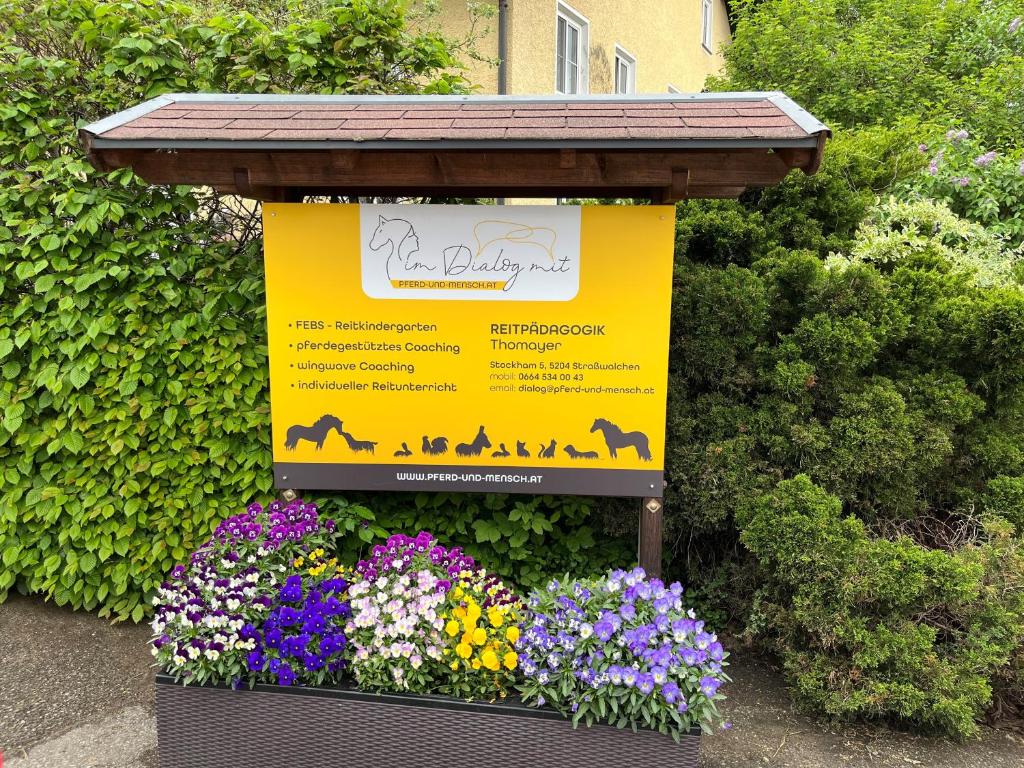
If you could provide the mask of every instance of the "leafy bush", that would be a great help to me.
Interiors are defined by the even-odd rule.
[[[406,32],[400,2],[356,0],[291,5],[286,15],[227,12],[206,18],[184,3],[7,0],[0,5],[0,77],[7,87],[0,111],[0,422],[0,599],[13,587],[52,596],[57,602],[139,620],[146,610],[142,601],[230,509],[234,498],[271,487],[260,242],[242,237],[245,208],[181,187],[151,188],[125,172],[99,173],[83,160],[75,130],[87,122],[162,92],[196,90],[450,91],[462,82],[443,71],[454,63],[441,37]]]
[[[713,90],[783,90],[818,117],[846,126],[895,124],[907,116],[958,123],[994,146],[1020,145],[1024,109],[1024,31],[1013,21],[1021,14],[1019,5],[981,0],[908,0],[897,3],[875,0],[743,0],[737,4],[737,21],[732,43],[724,49],[725,77],[710,80]]]
[[[944,139],[930,145],[921,143],[920,151],[930,157],[927,171],[905,180],[903,188],[929,199],[941,201],[957,214],[985,226],[992,234],[1005,236],[1010,242],[1019,245],[1024,244],[1024,149],[1004,151],[988,149],[963,130],[949,130]]]
[[[966,738],[977,732],[976,721],[991,700],[991,677],[1006,664],[1024,634],[1024,553],[1003,522],[995,521],[989,525],[987,540],[944,551],[922,547],[907,537],[873,538],[860,520],[842,514],[842,502],[801,475],[779,483],[773,491],[753,501],[739,515],[743,541],[757,557],[765,577],[750,623],[750,632],[769,638],[780,653],[798,703],[839,718],[889,719]]]
[[[871,264],[890,274],[902,260],[934,257],[961,271],[973,282],[982,286],[1007,286],[1019,284],[1019,268],[1024,257],[1024,248],[1011,249],[998,231],[957,216],[943,203],[927,199],[903,202],[891,198],[877,207],[863,220],[848,259],[840,257],[841,262]]]

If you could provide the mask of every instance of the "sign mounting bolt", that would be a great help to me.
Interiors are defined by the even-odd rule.
[[[646,503],[645,507],[651,514],[655,514],[662,510],[662,503],[656,499],[652,498]]]

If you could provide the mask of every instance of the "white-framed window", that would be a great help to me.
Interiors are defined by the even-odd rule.
[[[713,8],[714,0],[702,0],[702,21],[701,44],[709,53],[713,53]]]
[[[620,46],[615,45],[615,61],[614,92],[618,94],[636,94],[636,58]]]
[[[556,37],[555,88],[557,93],[568,95],[584,94],[588,93],[588,53],[589,23],[586,18],[566,4],[559,2],[557,6],[556,19]]]

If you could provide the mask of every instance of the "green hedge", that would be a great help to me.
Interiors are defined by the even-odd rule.
[[[444,70],[454,64],[441,37],[408,33],[400,3],[353,0],[309,4],[263,19],[241,11],[205,18],[194,8],[178,3],[46,0],[0,3],[0,79],[6,86],[0,117],[0,471],[0,599],[12,586],[119,617],[142,618],[145,598],[166,572],[208,534],[213,522],[271,488],[261,254],[259,238],[237,236],[245,222],[225,203],[184,188],[151,188],[124,172],[100,174],[86,163],[77,144],[77,127],[165,91],[215,90],[449,91],[462,83]]]
[[[972,736],[992,694],[991,679],[1006,664],[1024,636],[1024,549],[1004,521],[991,521],[987,542],[949,552],[925,548],[904,535],[891,539],[870,537],[863,522],[851,516],[843,517],[841,501],[800,475],[752,502],[740,515],[744,543],[758,556],[764,576],[749,629],[771,639],[780,653],[796,699],[809,708],[833,716],[888,720],[961,737]]]

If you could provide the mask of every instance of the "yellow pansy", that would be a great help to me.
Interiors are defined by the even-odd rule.
[[[459,668],[459,663],[457,662],[451,662],[450,667],[453,671],[457,671]]]
[[[488,619],[492,626],[497,627],[501,627],[504,622],[504,618],[501,612],[496,608],[491,608],[488,612]]]
[[[505,635],[507,640],[511,643],[515,643],[519,640],[520,632],[518,626],[512,624],[506,631]]]
[[[481,663],[479,659],[474,658],[471,663],[472,669],[477,670],[479,670]]]
[[[481,662],[483,666],[492,671],[496,671],[501,667],[496,653],[492,650],[488,649],[481,654]]]
[[[459,643],[456,647],[456,654],[462,658],[467,659],[471,656],[473,651],[471,646],[465,643]]]
[[[473,632],[472,637],[473,643],[477,645],[482,645],[486,642],[487,638],[486,631],[482,628],[477,627]]]
[[[293,566],[297,568],[301,568],[305,560],[301,557],[294,559]]]
[[[504,664],[507,669],[512,670],[516,669],[518,662],[517,654],[513,651],[509,651],[504,655],[503,660]]]
[[[456,636],[459,631],[459,623],[453,619],[447,622],[445,626],[445,630],[448,635],[452,637]]]
[[[466,615],[466,611],[465,607],[460,605],[455,608],[452,612],[453,616],[459,619],[463,619]]]
[[[482,612],[480,606],[474,602],[470,602],[466,609],[466,615],[471,621],[476,622],[480,617]]]
[[[460,587],[456,587],[453,593],[454,599],[461,599],[464,595],[464,590]]]

